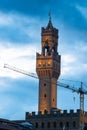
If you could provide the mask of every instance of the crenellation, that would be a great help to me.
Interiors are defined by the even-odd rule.
[[[44,111],[44,114],[43,114],[40,112],[37,113],[33,112],[32,113],[26,112],[26,116],[28,120],[28,117],[34,117],[34,119],[36,115],[37,117],[44,116],[42,117],[46,116],[49,116],[54,117],[52,116],[61,117],[71,117],[72,115],[75,116],[80,115],[81,112],[78,108],[76,112],[73,111],[75,110],[70,110],[70,112],[69,112],[66,110],[64,110],[61,112],[57,110],[58,111],[51,111],[50,115],[47,111]]]
[[[74,112],[73,108],[72,110],[71,108],[70,113],[73,114]]]
[[[35,112],[32,112],[32,116],[35,116]]]
[[[42,113],[41,111],[38,111],[38,114],[39,116],[43,114]]]
[[[41,33],[43,36],[45,34],[47,37],[47,33],[50,34],[48,33],[53,34],[55,35],[53,36],[58,36],[58,29],[54,28],[54,27],[50,29],[42,27],[41,30],[42,30]],[[59,37],[57,37],[57,38],[58,38]]]

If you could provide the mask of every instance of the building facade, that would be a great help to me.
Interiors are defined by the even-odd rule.
[[[31,114],[27,112],[26,115],[26,120],[32,123],[36,129],[37,130],[83,130],[81,126],[82,119],[81,116],[81,112],[82,111],[78,110],[75,112],[72,110],[71,109],[69,113],[68,114],[67,110],[65,110],[61,113],[58,111],[54,112],[54,111],[49,114],[48,113],[40,114],[42,113],[35,114],[35,112],[32,112]]]
[[[84,118],[85,117],[85,124],[87,120],[87,116],[85,116],[83,116],[82,112],[81,110],[77,110],[77,112],[74,112],[72,109],[68,114],[67,110],[64,110],[63,112],[58,109],[57,108],[57,81],[60,75],[61,61],[61,57],[58,53],[58,29],[54,28],[52,24],[51,18],[50,16],[48,24],[46,28],[42,27],[41,34],[41,54],[37,53],[36,58],[36,70],[39,80],[39,97],[38,110],[38,114],[35,114],[35,112],[29,113],[30,112],[26,112],[26,120],[33,124],[36,129],[37,130],[76,130],[83,130],[84,126]]]

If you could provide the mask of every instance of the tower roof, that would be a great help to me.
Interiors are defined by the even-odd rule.
[[[47,29],[52,29],[53,27],[51,17],[50,11],[49,13],[49,21],[47,27]]]

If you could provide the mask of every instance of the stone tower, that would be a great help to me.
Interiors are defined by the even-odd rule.
[[[45,113],[43,112],[48,112],[50,115],[51,110],[55,108],[57,108],[57,81],[59,77],[60,73],[60,63],[61,57],[58,53],[58,29],[54,28],[52,24],[51,17],[50,15],[48,24],[46,28],[42,27],[41,32],[41,54],[37,53],[36,58],[36,70],[39,80],[39,99],[38,110],[40,113],[41,111],[43,115]]]

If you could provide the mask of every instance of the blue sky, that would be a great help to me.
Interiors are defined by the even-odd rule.
[[[87,33],[87,0],[64,0],[66,1],[60,0],[31,0],[33,1],[25,0],[0,0],[0,118],[15,119],[25,119],[25,112],[29,111],[30,112],[38,110],[38,80],[12,71],[4,68],[3,67],[5,63],[27,71],[27,72],[36,73],[36,67],[35,69],[36,59],[36,52],[40,53],[41,45],[41,27],[46,26],[49,18],[48,15],[49,10],[51,10],[52,20],[53,26],[59,29],[59,46],[58,50],[61,55],[61,74],[60,79],[66,79],[66,81],[62,80],[60,81],[67,83],[76,87],[80,87],[80,82],[73,82],[67,81],[67,79],[77,81],[84,81],[84,86],[87,90],[87,78],[86,80],[87,74]],[[79,109],[79,94],[73,93],[69,90],[62,88],[58,87],[58,108],[70,110],[71,109],[75,109],[73,110]],[[87,96],[85,96],[85,109],[87,112]]]

